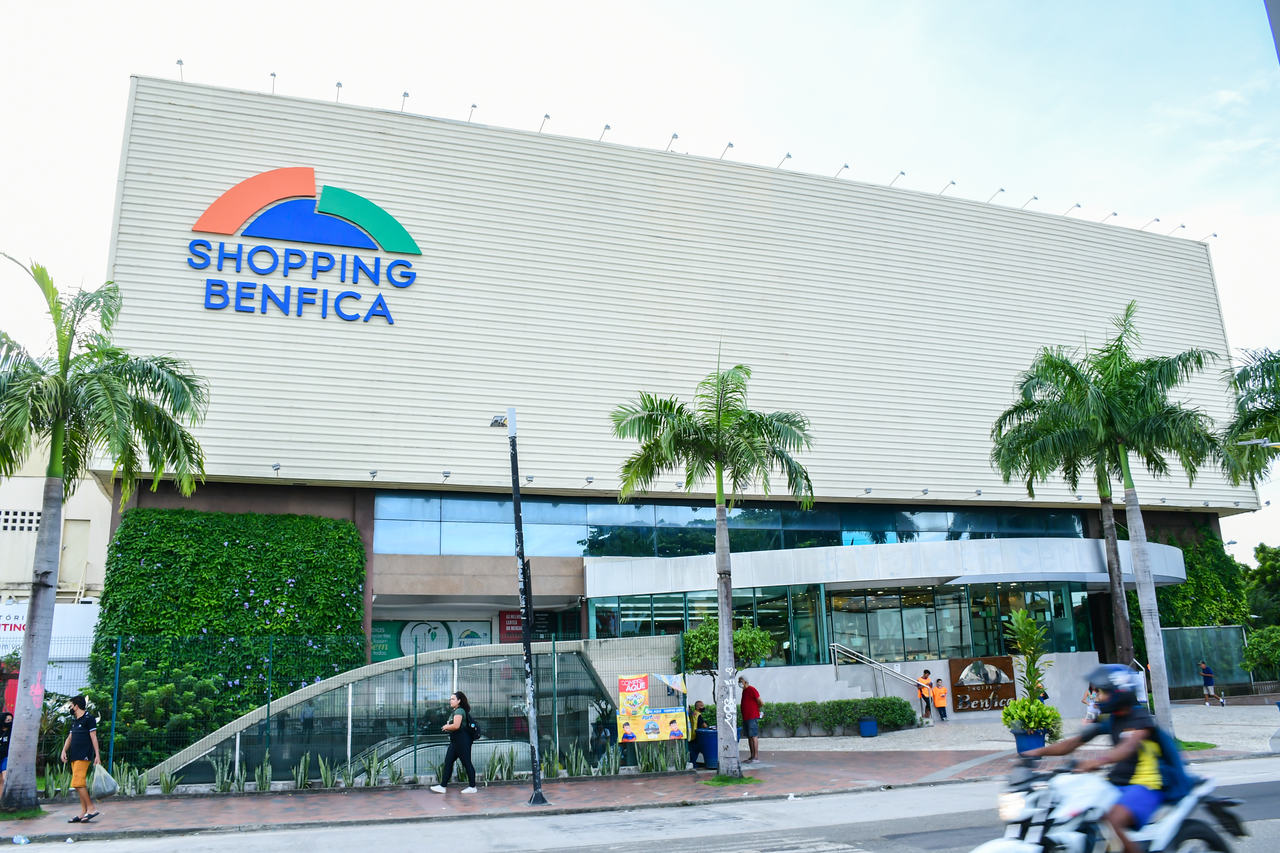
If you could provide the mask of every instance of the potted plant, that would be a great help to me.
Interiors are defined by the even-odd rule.
[[[1024,608],[1013,612],[1004,632],[1011,647],[1021,655],[1015,662],[1023,695],[1002,709],[1002,722],[1009,727],[1015,736],[1017,751],[1021,753],[1060,739],[1062,732],[1062,719],[1059,710],[1043,702],[1043,680],[1051,662],[1044,659],[1047,633],[1046,628],[1037,623]]]

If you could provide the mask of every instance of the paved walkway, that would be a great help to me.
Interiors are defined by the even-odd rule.
[[[709,771],[645,777],[628,776],[552,781],[543,786],[550,806],[536,809],[537,813],[592,811],[737,801],[748,798],[799,796],[905,785],[988,778],[1007,772],[1014,759],[1011,736],[997,722],[966,723],[963,716],[953,722],[871,738],[802,738],[761,740],[762,761],[746,767],[761,783],[744,786],[713,787],[701,783],[711,775]],[[442,797],[423,788],[172,797],[113,799],[102,804],[102,815],[90,825],[67,825],[65,821],[79,810],[68,802],[47,806],[47,815],[31,821],[9,822],[0,831],[7,836],[23,834],[38,842],[78,838],[369,823],[530,813],[528,783],[492,785],[471,796],[454,789]],[[1228,758],[1271,751],[1272,738],[1280,734],[1280,715],[1274,706],[1187,706],[1175,707],[1175,727],[1180,738],[1216,743],[1216,749],[1194,753],[1194,758]]]

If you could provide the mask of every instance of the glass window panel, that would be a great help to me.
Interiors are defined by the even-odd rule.
[[[998,532],[1002,534],[1018,534],[1043,535],[1046,531],[1046,518],[1044,513],[1035,511],[1023,511],[1019,512],[1010,512],[1001,514],[998,519]]]
[[[869,641],[866,600],[865,595],[841,592],[830,594],[829,606],[832,616],[833,641],[863,654],[869,654]]]
[[[988,656],[999,655],[1003,653],[1000,604],[996,586],[991,584],[973,585],[968,588],[971,638],[974,656]]]
[[[812,509],[808,510],[794,509],[783,509],[781,513],[783,527],[788,529],[809,530],[821,530],[838,531],[841,527],[840,512],[834,509]]]
[[[753,587],[745,589],[733,589],[732,594],[732,602],[735,627],[745,624],[751,626],[755,626],[754,599],[755,591]]]
[[[900,596],[891,594],[868,595],[868,624],[870,656],[881,661],[900,661],[904,659],[903,625]]]
[[[951,595],[936,595],[935,600],[935,620],[937,628],[938,656],[943,659],[968,656],[968,646],[964,636],[963,601],[953,599]]]
[[[539,498],[522,499],[522,522],[527,523],[536,523],[578,525],[585,525],[587,521],[587,512],[585,503],[555,502]]]
[[[375,496],[375,519],[430,520],[438,521],[440,517],[440,500],[436,497],[411,494],[394,494],[380,493]]]
[[[715,527],[715,508],[710,506],[658,505],[656,509],[657,525],[661,527]]]
[[[620,597],[620,611],[621,637],[651,636],[653,631],[652,618],[651,599],[649,595]]]
[[[822,600],[818,584],[805,586],[793,586],[791,590],[792,664],[801,665],[820,664],[824,658],[821,640],[819,633],[822,613]]]
[[[842,535],[842,545],[890,544],[898,542],[898,535],[895,531],[873,530],[843,530]]]
[[[909,592],[904,591],[902,597],[903,615],[904,657],[909,660],[922,660],[936,658],[937,644],[937,628],[934,616],[934,603],[932,590],[918,590]]]
[[[771,656],[760,664],[764,666],[784,665],[791,662],[791,651],[788,598],[788,588],[784,586],[760,588],[757,592],[756,605],[757,621],[758,627],[768,632],[774,639],[775,645]]]
[[[656,555],[655,534],[655,527],[617,526],[592,526],[587,529],[586,540],[584,544],[585,553],[589,556],[652,556]]]
[[[781,511],[775,508],[759,507],[746,507],[738,506],[727,510],[728,524],[730,528],[779,528],[781,524]],[[714,522],[714,512],[712,518]]]
[[[441,555],[474,555],[487,556],[514,555],[514,522],[500,523],[458,522],[442,522],[440,526],[441,546]]]
[[[951,514],[947,512],[935,511],[911,511],[902,513],[905,524],[903,529],[913,529],[917,531],[944,531],[950,530]]]
[[[717,594],[715,590],[706,590],[686,593],[686,603],[689,629],[695,628],[708,617],[717,617]]]
[[[436,555],[440,553],[440,524],[435,521],[416,521],[381,519],[375,519],[374,528],[374,553],[381,554]]]
[[[705,528],[688,528],[658,527],[657,532],[657,551],[659,557],[679,557],[714,553],[715,541],[715,529]]]
[[[527,523],[523,525],[525,552],[527,556],[534,557],[569,556],[584,556],[584,542],[588,536],[587,527],[583,525],[545,524],[535,524]]]
[[[731,552],[765,551],[770,550],[781,550],[781,543],[782,531],[778,529],[759,529],[748,528],[731,530],[729,535]],[[711,544],[714,552],[714,537]]]
[[[1050,511],[1046,518],[1046,530],[1049,535],[1076,538],[1084,538],[1084,518],[1078,511]]]
[[[841,509],[841,525],[844,530],[869,530],[892,531],[897,530],[899,526],[899,513],[883,507],[873,506],[851,506]]]
[[[948,530],[952,539],[983,539],[990,538],[998,530],[997,513],[985,510],[967,510],[953,512]]]
[[[617,638],[620,633],[620,615],[618,607],[618,599],[613,597],[598,599],[592,599],[588,604],[588,617],[593,637],[600,639]]]
[[[621,526],[654,526],[654,506],[650,504],[611,503],[586,503],[587,520],[590,525]]]
[[[679,593],[653,594],[653,619],[654,633],[658,635],[667,635],[680,634],[684,629],[684,593]]]
[[[1088,595],[1083,586],[1076,584],[1069,584],[1070,591],[1072,615],[1074,626],[1074,638],[1078,651],[1085,651],[1094,650],[1091,629],[1091,618],[1089,608]]]
[[[503,522],[514,523],[513,509],[510,499],[498,496],[462,497],[449,496],[442,501],[441,514],[442,521]]]
[[[947,541],[949,534],[944,531],[917,531],[912,534],[912,539],[907,539],[904,534],[900,534],[901,541],[930,542]]]
[[[841,531],[837,529],[827,530],[795,529],[784,529],[782,536],[782,548],[787,549],[792,549],[816,547],[834,547],[843,545]]]

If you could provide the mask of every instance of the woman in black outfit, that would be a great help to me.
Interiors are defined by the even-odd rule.
[[[7,764],[14,717],[12,713],[4,712],[0,717],[0,795],[2,795],[7,774]]]
[[[467,794],[476,793],[477,777],[471,757],[472,744],[470,726],[470,707],[466,695],[459,691],[452,694],[449,698],[451,709],[450,719],[440,729],[450,734],[450,744],[446,752],[442,779],[430,788],[433,792],[444,794],[451,778],[455,761],[460,759],[469,779],[469,786],[463,789],[462,793]]]

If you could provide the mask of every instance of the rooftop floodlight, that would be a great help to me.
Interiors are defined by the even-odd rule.
[[[1233,505],[1237,507],[1240,505],[1240,501],[1235,501],[1234,500]]]
[[[974,492],[976,496],[981,496],[982,494],[982,489],[978,488],[980,489],[975,489]]]
[[[279,472],[281,468],[281,463],[276,462],[271,465],[271,470],[278,476]]]
[[[1077,209],[1083,206],[1079,203],[1075,203],[1065,211],[1063,215],[1066,216],[1070,214],[1072,210]]]
[[[606,123],[603,127],[600,136],[598,137],[598,141],[602,141],[603,137],[606,133],[612,129],[610,124]]]
[[[778,164],[775,168],[781,168],[785,161],[791,159],[792,157],[791,153],[787,152],[780,160]]]
[[[728,150],[734,148],[734,144],[728,141],[720,156],[718,159],[723,159]]]
[[[947,189],[957,184],[954,180],[951,180],[946,184],[939,190],[938,194],[941,195],[947,191]]]
[[[1076,495],[1076,499],[1078,502],[1083,500],[1083,497],[1080,495]]]
[[[336,90],[335,99],[335,103],[339,101],[340,95],[340,91],[342,87],[342,82],[338,81],[335,86]]]
[[[1185,229],[1186,228],[1185,224],[1181,224],[1167,232],[1166,236],[1169,236],[1181,229]]]
[[[406,91],[402,91],[402,102],[401,106],[400,111],[403,112],[405,107],[405,103],[410,94]]]
[[[1033,194],[1019,209],[1024,209],[1033,201],[1038,200],[1038,195]]]
[[[838,178],[840,174],[844,171],[849,169],[849,163],[844,163],[837,171],[833,177],[837,177]]]
[[[472,103],[469,110],[467,121],[469,122],[472,120],[472,116],[478,104]]]
[[[526,483],[532,483],[534,479],[534,475],[532,475],[526,474],[525,477]]]
[[[929,493],[929,489],[924,487],[921,491],[922,496],[923,495],[928,495]]]
[[[677,133],[673,132],[670,138],[664,151],[669,151],[673,142],[679,138]]]
[[[377,473],[379,472],[375,469],[369,471],[369,473],[371,480],[376,479]]]
[[[1167,502],[1167,498],[1165,497],[1163,497],[1160,499],[1162,504],[1163,504]]]
[[[541,133],[545,124],[551,117],[547,112],[543,117],[538,132]]]
[[[1204,501],[1203,502],[1203,506],[1208,507],[1210,504],[1211,503],[1207,500],[1206,500]]]
[[[905,171],[899,171],[890,182],[888,186],[892,187],[897,180],[902,177],[906,175]]]
[[[864,494],[871,494],[873,490],[872,489],[871,487],[865,487],[864,490]]]
[[[1113,210],[1112,212],[1103,217],[1099,222],[1104,223],[1109,219],[1119,214]]]
[[[502,428],[507,426],[507,417],[503,414],[495,414],[492,418],[489,426],[495,428]]]
[[[584,479],[586,484],[589,485],[593,484],[595,478],[592,476],[586,476]]]
[[[1138,230],[1144,230],[1152,224],[1161,222],[1158,217],[1153,217]]]
[[[180,76],[180,82],[184,81],[183,74],[183,60],[180,58],[176,60],[176,64],[178,68]]]
[[[271,82],[271,93],[274,94],[275,90],[275,86],[277,75],[275,71],[270,72]]]
[[[987,199],[987,203],[991,203],[998,194],[1006,192],[1004,188],[999,188]]]
[[[1201,238],[1200,238],[1202,242],[1207,240],[1211,238],[1217,238],[1218,236],[1217,232],[1213,232],[1208,234]]]
[[[451,471],[447,469],[441,471],[442,479],[447,481],[447,480],[451,475]]]
[[[1238,544],[1237,540],[1232,539],[1234,540],[1229,540],[1224,544],[1229,546]]]

